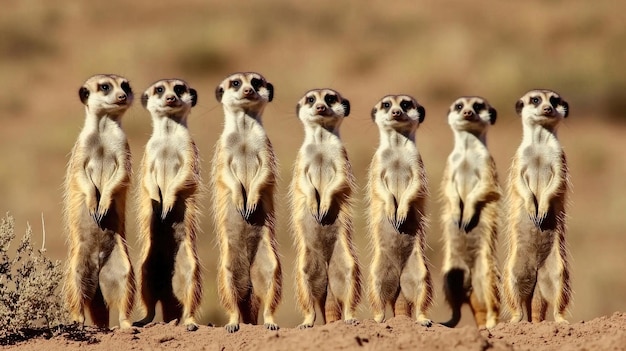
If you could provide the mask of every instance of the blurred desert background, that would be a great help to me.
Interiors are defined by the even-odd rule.
[[[427,116],[416,137],[430,180],[428,248],[437,295],[431,317],[438,322],[450,317],[440,286],[441,251],[438,192],[445,160],[452,147],[452,135],[445,119],[449,104],[459,95],[482,95],[498,110],[498,121],[489,131],[488,142],[504,187],[510,160],[521,139],[521,124],[514,110],[515,101],[530,88],[545,87],[558,91],[569,103],[571,112],[558,134],[568,156],[573,190],[570,197],[568,238],[572,259],[574,296],[570,321],[579,321],[626,310],[626,156],[626,69],[626,28],[623,15],[626,5],[615,1],[452,1],[440,2],[328,0],[312,1],[253,0],[249,1],[130,1],[4,0],[0,16],[0,213],[10,212],[15,217],[18,236],[23,234],[28,222],[33,227],[35,241],[41,244],[43,215],[49,257],[63,261],[66,255],[61,217],[62,184],[69,152],[83,124],[84,110],[76,93],[86,78],[96,73],[116,73],[129,78],[136,95],[135,103],[122,120],[131,145],[135,172],[151,131],[149,114],[138,101],[142,91],[156,79],[177,77],[185,79],[198,91],[199,100],[190,117],[189,127],[201,152],[204,179],[208,182],[214,143],[222,129],[223,113],[214,96],[215,86],[230,73],[243,70],[261,72],[275,87],[275,100],[265,109],[264,124],[275,147],[280,164],[278,235],[284,270],[284,299],[278,310],[277,321],[283,327],[293,327],[301,320],[293,295],[293,253],[288,224],[287,191],[292,165],[304,134],[295,113],[295,104],[308,88],[332,87],[351,100],[352,112],[342,125],[342,134],[360,188],[355,209],[355,238],[365,274],[369,265],[363,195],[367,168],[378,141],[378,131],[370,118],[370,109],[379,98],[388,93],[412,94],[426,108]],[[217,300],[215,283],[217,254],[208,193],[205,197],[199,248],[204,269],[204,294],[201,323],[225,324],[225,315]],[[137,263],[136,225],[131,198],[127,222],[132,259]],[[372,318],[367,303],[360,306],[359,318]],[[465,309],[463,324],[473,323]],[[506,234],[501,232],[500,241],[504,245]],[[501,262],[506,251],[498,252]]]

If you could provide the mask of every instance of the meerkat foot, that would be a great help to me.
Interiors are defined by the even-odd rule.
[[[264,328],[272,331],[276,331],[280,329],[278,325],[274,323],[264,323]]]
[[[523,314],[519,313],[514,313],[516,314],[512,314],[511,319],[510,317],[509,323],[517,323],[521,322],[523,318]]]
[[[127,329],[132,327],[133,325],[128,319],[124,319],[119,321],[119,325],[120,329]]]
[[[188,323],[190,324],[186,324],[186,330],[192,332],[198,330],[199,327],[198,324],[194,323]]]
[[[557,313],[554,317],[554,321],[557,323],[569,324],[569,320],[568,322],[562,315],[558,314]]]
[[[374,316],[374,320],[378,323],[382,323],[384,320],[384,313],[382,314],[377,314]]]
[[[301,324],[296,327],[301,330],[308,329],[313,327],[313,323],[306,322]]]
[[[229,324],[225,325],[225,328],[228,333],[233,333],[237,332],[240,328],[239,323],[232,323],[234,324]]]
[[[489,319],[488,319],[484,327],[487,329],[491,329],[495,327],[497,323],[496,319],[495,318],[491,318]]]
[[[419,316],[416,320],[419,325],[426,327],[431,327],[433,323],[432,320],[429,319],[424,316]]]
[[[352,318],[344,320],[344,323],[348,325],[352,325],[355,326],[360,324],[360,322],[355,318]]]

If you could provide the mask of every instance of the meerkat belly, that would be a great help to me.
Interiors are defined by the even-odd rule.
[[[97,189],[101,190],[107,180],[111,178],[112,175],[119,166],[117,162],[117,159],[113,153],[107,150],[106,145],[100,145],[94,148],[89,154],[85,168],[88,175],[91,181]]]
[[[306,175],[311,183],[319,193],[325,192],[327,186],[334,178],[338,171],[336,168],[337,158],[342,156],[333,152],[329,152],[320,148],[310,145],[306,150],[306,160],[308,161],[306,167]]]
[[[381,161],[382,165],[382,178],[386,187],[392,193],[396,199],[399,199],[407,188],[412,182],[418,180],[413,178],[410,164],[403,158],[398,155],[394,155],[390,157],[383,157]]]
[[[454,165],[454,170],[455,168],[453,179],[456,189],[461,199],[464,200],[466,199],[468,195],[480,181],[480,170],[476,168],[477,163],[473,160],[469,159],[469,157],[462,157],[458,163]]]
[[[151,164],[150,169],[158,186],[162,191],[167,188],[169,184],[176,175],[183,164],[183,162],[179,152],[177,149],[164,146],[158,149],[153,158]]]
[[[230,167],[233,173],[240,181],[244,188],[248,190],[252,181],[258,172],[261,164],[260,155],[262,148],[260,145],[265,145],[265,141],[255,140],[259,138],[247,138],[236,133],[233,133],[228,136],[226,148],[230,155]]]
[[[521,175],[531,191],[536,196],[542,193],[551,180],[553,176],[551,164],[553,163],[551,156],[533,147],[528,147],[523,150],[523,157],[519,158],[522,160],[521,169]]]

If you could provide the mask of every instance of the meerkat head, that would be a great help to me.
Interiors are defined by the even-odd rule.
[[[272,84],[268,82],[261,74],[253,72],[246,72],[242,73],[234,73],[222,81],[216,88],[215,94],[217,101],[230,108],[240,108],[247,111],[260,113],[268,102],[273,101],[274,92],[274,88]]]
[[[342,97],[337,91],[330,89],[314,89],[307,92],[299,101],[296,107],[296,113],[302,122],[309,123],[314,123],[326,126],[338,126],[341,122],[343,118],[349,116],[350,110],[350,104],[349,100]]]
[[[454,129],[460,131],[477,132],[479,133],[486,129],[488,125],[492,125],[495,124],[497,117],[497,111],[483,98],[475,96],[470,96],[468,97],[460,97],[451,104],[448,113],[448,124]]]
[[[159,116],[179,117],[183,117],[187,115],[192,107],[196,105],[198,96],[196,90],[189,87],[185,81],[178,79],[163,79],[152,84],[143,94],[141,100],[143,107],[147,109],[151,114]]]
[[[111,74],[99,74],[91,77],[80,87],[78,92],[81,101],[91,113],[100,114],[109,114],[118,115],[123,113],[131,106],[134,96],[128,80],[123,77]]]
[[[415,130],[424,121],[426,113],[424,107],[419,104],[413,97],[406,95],[387,95],[380,100],[373,108],[371,112],[372,120],[380,127],[390,127],[398,130],[402,129]]]
[[[553,91],[544,89],[536,89],[528,92],[521,97],[517,102],[515,107],[518,115],[524,120],[530,123],[534,123],[542,125],[555,125],[568,116],[569,112],[569,106],[567,102],[561,98],[559,94]]]

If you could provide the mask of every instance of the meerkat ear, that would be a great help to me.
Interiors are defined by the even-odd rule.
[[[90,94],[89,90],[85,87],[84,86],[79,89],[79,96],[82,103],[86,105],[87,103],[88,98]]]
[[[143,93],[141,97],[141,103],[144,108],[147,108],[147,103],[149,98],[147,93]]]
[[[192,102],[191,106],[194,107],[197,103],[198,95],[196,90],[190,87],[189,92],[192,98]]]
[[[222,85],[218,85],[215,91],[215,95],[218,102],[221,102],[222,96],[223,98],[224,91],[223,87],[220,86]]]
[[[274,88],[272,84],[268,82],[267,81],[266,88],[268,89],[269,93],[268,102],[271,102],[273,100],[274,94]]]
[[[426,115],[426,111],[424,107],[420,105],[417,108],[417,109],[419,116],[419,122],[421,125],[425,119]]]
[[[491,107],[490,107],[488,111],[490,116],[490,123],[491,125],[495,124],[497,117],[497,112],[495,108]]]
[[[519,100],[518,100],[515,106],[516,111],[519,117],[520,116],[521,118],[521,113],[524,106],[524,103],[522,99],[521,99]]]
[[[561,99],[561,104],[563,107],[565,111],[564,114],[564,118],[567,118],[569,114],[569,104],[565,100]]]
[[[296,106],[296,117],[299,117],[299,111],[301,107],[300,103],[299,102]]]
[[[350,104],[349,100],[345,99],[343,99],[342,102],[342,104],[344,108],[344,116],[342,117],[348,117],[350,113]]]
[[[373,109],[372,107],[371,113],[371,117],[374,122],[375,120],[375,116],[377,112],[378,111],[376,107],[374,107]]]

